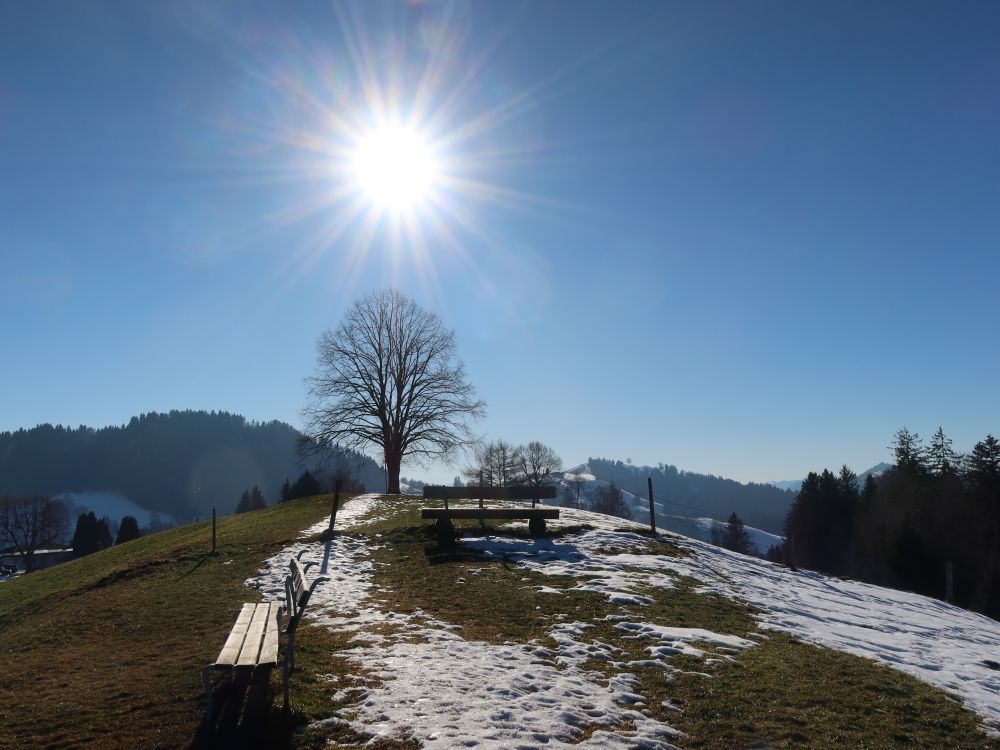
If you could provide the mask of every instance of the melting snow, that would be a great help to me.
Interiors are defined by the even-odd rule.
[[[731,658],[765,636],[758,633],[735,635],[642,622],[642,605],[650,601],[642,590],[674,588],[679,574],[701,581],[703,589],[746,601],[761,609],[760,627],[785,632],[810,642],[869,657],[955,693],[991,727],[1000,727],[1000,673],[988,666],[1000,651],[1000,623],[922,596],[790,570],[672,534],[671,541],[692,553],[686,558],[638,553],[649,538],[626,530],[642,525],[566,508],[553,528],[586,525],[592,528],[558,539],[526,540],[495,536],[462,539],[465,546],[490,557],[546,575],[569,576],[576,582],[570,590],[591,591],[630,608],[608,618],[625,638],[649,641],[649,659],[627,663],[616,646],[586,639],[587,623],[561,621],[548,632],[554,648],[536,643],[498,645],[462,639],[460,627],[437,621],[420,612],[409,615],[390,612],[373,581],[372,548],[365,539],[340,532],[330,543],[296,543],[273,557],[249,583],[270,600],[280,600],[289,557],[305,549],[302,560],[327,564],[332,581],[318,585],[307,616],[336,628],[355,632],[356,646],[344,653],[380,679],[352,709],[354,727],[377,737],[410,734],[428,748],[489,747],[671,748],[681,733],[652,717],[632,669],[646,665],[675,671],[667,660],[675,654],[695,655],[709,663]],[[338,528],[348,527],[382,509],[387,516],[398,505],[369,494],[353,500],[338,513]],[[610,662],[618,672],[612,680],[586,667],[595,661]],[[390,635],[371,633],[370,624],[394,622]],[[537,594],[561,595],[561,589],[536,585]],[[326,528],[325,520],[303,533],[311,537]],[[601,727],[584,739],[584,727]],[[482,568],[469,568],[460,572],[475,576]],[[619,729],[627,721],[636,733]],[[661,708],[678,710],[666,701]]]

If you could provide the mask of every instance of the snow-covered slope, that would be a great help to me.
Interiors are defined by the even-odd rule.
[[[722,520],[705,517],[692,509],[692,515],[682,515],[676,512],[680,509],[654,500],[657,529],[669,531],[710,543],[712,526]],[[608,482],[598,479],[591,473],[585,464],[558,475],[559,497],[550,504],[559,504],[567,491],[575,494],[577,481],[580,485],[580,508],[587,508],[590,499],[599,489],[609,486]],[[648,526],[649,522],[649,498],[639,497],[622,489],[622,495],[631,512],[631,519]],[[749,526],[745,526],[759,554],[763,555],[771,546],[783,543],[783,537]]]
[[[148,526],[155,521],[166,526],[176,526],[176,521],[171,515],[147,510],[123,495],[107,492],[81,492],[60,494],[54,499],[61,500],[67,507],[71,523],[75,524],[78,516],[82,513],[93,511],[97,517],[107,516],[113,521],[119,521],[126,515],[130,515],[137,519],[140,526]]]
[[[301,551],[305,562],[328,563],[332,580],[317,587],[310,608],[311,617],[331,627],[358,633],[358,646],[344,654],[365,674],[379,678],[336,723],[346,722],[376,737],[412,736],[429,749],[463,746],[579,748],[672,748],[680,733],[642,710],[646,701],[631,670],[640,663],[624,661],[618,648],[586,637],[590,624],[557,618],[550,627],[548,646],[538,642],[495,644],[464,640],[459,628],[421,613],[403,614],[391,611],[391,603],[373,584],[371,551],[363,538],[340,533],[329,544],[299,542],[271,559],[248,584],[260,590],[265,599],[281,600],[289,557]],[[704,659],[733,659],[763,636],[759,633],[725,633],[657,625],[643,619],[648,589],[671,589],[681,575],[701,581],[705,590],[748,602],[760,609],[761,628],[785,632],[807,641],[874,659],[953,693],[994,729],[1000,726],[1000,674],[994,661],[1000,650],[1000,623],[926,597],[787,569],[690,539],[672,538],[691,554],[683,558],[644,553],[649,537],[621,530],[629,521],[565,508],[555,527],[589,526],[565,537],[534,540],[491,535],[462,539],[465,546],[492,558],[562,580],[573,578],[576,590],[598,592],[621,608],[607,618],[621,633],[650,642],[642,665],[677,671],[669,656],[680,653]],[[355,499],[342,510],[337,523],[347,526],[389,504],[374,495]],[[585,667],[593,659],[605,660],[613,670],[610,679]],[[537,596],[563,596],[563,589],[533,585]],[[325,520],[308,531],[314,534],[325,528]],[[475,563],[463,575],[477,575]],[[580,727],[601,727],[588,735]]]

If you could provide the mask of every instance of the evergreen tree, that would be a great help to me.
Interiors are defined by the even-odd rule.
[[[928,462],[930,470],[937,475],[954,474],[961,461],[952,448],[952,440],[945,436],[943,430],[940,426],[931,439],[931,443],[927,453]]]
[[[251,511],[258,510],[266,508],[266,502],[261,491],[258,486],[255,485],[252,489],[250,494],[249,503]]]
[[[293,498],[291,491],[291,486],[288,478],[286,477],[279,492],[278,502],[285,502]]]
[[[97,520],[97,538],[98,550],[106,549],[113,545],[113,537],[110,531],[106,517],[103,517]]]
[[[81,514],[78,519],[72,542],[74,558],[78,558],[111,546],[112,542],[111,534],[105,521],[96,517],[93,511],[86,514]]]
[[[294,498],[308,497],[321,494],[322,490],[320,483],[312,473],[307,470],[302,473],[291,487],[291,497]],[[346,489],[350,484],[341,477],[342,485],[342,489]]]
[[[864,485],[861,494],[862,502],[869,505],[874,499],[877,492],[877,482],[873,474],[867,474],[865,478]]]
[[[235,512],[238,514],[247,512],[251,509],[250,492],[245,490],[241,496],[240,500],[236,507]]]
[[[818,475],[812,471],[806,478],[787,516],[785,529],[791,565],[838,574],[847,568],[848,553],[854,530],[858,498],[855,474],[845,466],[838,477],[827,469]]]
[[[977,443],[965,461],[965,478],[973,487],[993,493],[1000,489],[1000,441],[990,434],[983,440]]]
[[[730,550],[745,554],[754,554],[757,550],[743,522],[734,511],[729,517],[726,524],[714,524],[711,531],[712,543]]]
[[[137,519],[131,515],[127,515],[122,518],[115,542],[116,545],[124,543],[141,537],[141,533]]]
[[[896,468],[911,472],[919,472],[925,469],[925,450],[918,434],[910,432],[905,426],[895,433],[893,443],[889,446],[894,452]]]
[[[845,463],[841,469],[837,481],[840,492],[844,498],[848,498],[853,495],[857,497],[858,491],[858,476]]]

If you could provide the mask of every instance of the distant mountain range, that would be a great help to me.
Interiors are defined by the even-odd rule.
[[[859,489],[863,487],[865,481],[868,475],[878,476],[893,466],[893,465],[883,462],[872,467],[858,475],[857,485]],[[798,493],[804,478],[797,480],[786,480],[772,482],[768,483],[777,488]]]
[[[244,490],[259,485],[268,503],[273,505],[286,478],[293,481],[305,468],[318,469],[316,460],[302,461],[296,449],[301,433],[281,421],[255,422],[227,412],[173,411],[138,415],[122,426],[72,428],[47,424],[0,434],[0,495],[70,495],[68,500],[76,505],[111,512],[138,507],[181,522],[210,515],[214,506],[220,514],[231,514]],[[346,467],[353,480],[375,491],[384,489],[384,473],[371,458],[351,451],[341,451],[333,461]]]

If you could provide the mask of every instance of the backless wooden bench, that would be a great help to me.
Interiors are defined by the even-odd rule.
[[[435,519],[439,540],[443,543],[453,542],[455,537],[453,519],[481,519],[529,519],[529,532],[534,536],[543,535],[546,529],[545,519],[559,519],[559,509],[550,507],[534,507],[538,500],[556,498],[556,487],[552,485],[543,485],[539,487],[526,486],[504,487],[478,486],[457,487],[443,486],[425,486],[422,493],[425,499],[437,498],[445,500],[445,508],[422,508],[421,519]],[[485,508],[483,504],[484,499],[499,500],[532,500],[532,507]],[[449,508],[447,502],[452,499],[479,499],[479,508]]]

